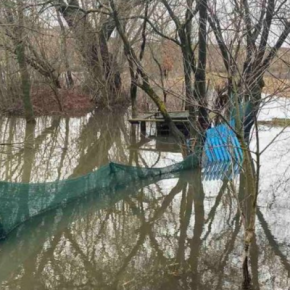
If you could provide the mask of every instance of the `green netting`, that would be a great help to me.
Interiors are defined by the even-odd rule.
[[[169,194],[173,192],[177,193],[181,191],[190,179],[193,183],[194,171],[181,171],[176,173],[164,174],[151,178],[135,180],[121,190],[104,192],[103,194],[99,191],[84,196],[62,206],[53,209],[28,220],[23,223],[8,235],[7,239],[0,241],[0,284],[9,278],[12,272],[15,272],[18,267],[37,253],[38,253],[45,243],[51,240],[60,233],[64,233],[67,228],[73,229],[79,221],[85,219],[87,224],[93,212],[97,216],[98,211],[107,210],[118,210],[118,206],[114,207],[115,204],[129,197],[133,198],[142,192],[144,188],[157,183],[161,180],[172,179],[179,179],[171,189]],[[137,207],[131,207],[131,214],[138,216],[143,212]],[[91,225],[97,226],[95,223],[96,219],[93,219]],[[1,253],[6,253],[2,256]]]
[[[89,194],[114,194],[115,192],[125,188],[135,182],[137,183],[145,179],[152,179],[163,176],[164,177],[169,174],[197,167],[199,162],[195,155],[191,155],[181,162],[164,168],[145,168],[128,166],[115,163],[111,163],[102,167],[95,171],[79,178],[45,183],[22,183],[0,182],[0,239],[5,238],[14,228],[33,217],[45,212],[66,204],[76,199]]]

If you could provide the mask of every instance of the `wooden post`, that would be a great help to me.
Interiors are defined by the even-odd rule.
[[[143,121],[141,123],[141,134],[146,135],[146,123],[147,122]]]

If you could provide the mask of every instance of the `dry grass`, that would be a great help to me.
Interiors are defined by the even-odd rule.
[[[265,85],[263,92],[267,94],[271,94],[276,95],[282,97],[289,97],[290,99],[290,80],[288,79],[277,78],[277,77],[268,75],[264,77]],[[227,81],[226,74],[222,73],[210,72],[208,73],[207,74],[207,78],[209,82],[210,87],[214,88],[216,86],[221,86]]]
[[[261,125],[264,125],[274,127],[289,127],[290,125],[290,119],[278,118],[274,118],[271,120],[259,121],[257,122]]]
[[[282,97],[290,97],[290,80],[288,79],[283,79],[277,78],[270,76],[266,76],[265,78],[264,76],[265,85],[264,92],[268,94],[271,94],[276,95]]]

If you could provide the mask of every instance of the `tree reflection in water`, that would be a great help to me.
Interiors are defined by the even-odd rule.
[[[167,180],[154,180],[149,184],[143,183],[138,187],[130,187],[111,196],[103,196],[91,195],[32,219],[18,228],[4,241],[0,244],[0,289],[171,289],[240,289],[243,281],[241,265],[243,250],[243,230],[236,198],[227,181],[203,182],[200,170],[177,175]],[[8,147],[1,154],[1,164],[0,175],[2,180],[19,181],[37,181],[61,179],[85,174],[112,160],[126,164],[138,164],[142,166],[162,166],[181,159],[181,154],[175,153],[136,150],[136,144],[146,144],[146,139],[130,140],[130,128],[123,117],[95,113],[83,119],[40,119],[35,127],[25,127],[25,122],[13,119],[3,119],[0,126],[2,142],[12,143],[21,140],[26,141],[22,144]],[[271,231],[271,225],[265,217],[263,208],[257,210],[257,233],[251,247],[249,268],[252,279],[251,284],[253,289],[287,289],[289,285],[289,260],[286,255],[290,245],[280,245]],[[133,143],[133,150],[128,150]]]

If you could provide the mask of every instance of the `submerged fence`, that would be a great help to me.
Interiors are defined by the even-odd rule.
[[[102,167],[97,170],[79,178],[45,183],[22,183],[0,182],[0,239],[4,238],[16,227],[27,220],[35,216],[89,194],[113,194],[117,191],[135,182],[136,184],[145,179],[164,178],[172,173],[178,172],[189,169],[197,168],[200,163],[196,155],[192,154],[181,162],[162,168],[143,168],[111,163]],[[203,175],[204,179],[208,180],[230,178],[239,172],[239,167],[243,159],[242,152],[238,141],[232,130],[227,126],[222,124],[211,129],[207,130],[204,150]]]
[[[27,220],[35,216],[89,194],[113,194],[117,191],[125,188],[135,182],[136,183],[146,179],[165,178],[172,173],[178,172],[189,169],[198,167],[198,160],[193,154],[181,162],[162,168],[145,168],[128,166],[115,163],[110,163],[87,175],[74,179],[70,179],[46,183],[22,183],[0,182],[0,239],[4,238],[16,227]]]

